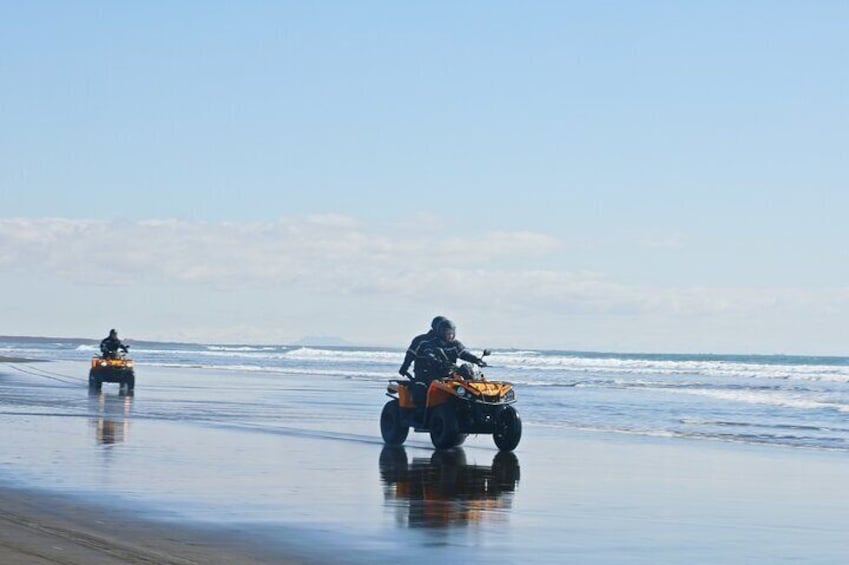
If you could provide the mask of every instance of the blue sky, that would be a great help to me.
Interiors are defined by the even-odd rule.
[[[847,150],[849,146],[849,6],[844,2],[395,3],[391,2],[215,3],[1,2],[0,12],[0,334],[95,336],[116,325],[127,337],[238,342],[292,342],[305,335],[334,335],[355,343],[402,346],[437,313],[454,318],[466,343],[501,346],[651,351],[845,353],[849,292]]]

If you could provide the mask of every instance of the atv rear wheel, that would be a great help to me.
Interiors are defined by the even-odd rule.
[[[90,392],[99,392],[101,389],[102,383],[101,379],[91,372],[90,372],[88,380],[88,385]]]
[[[496,429],[493,435],[494,442],[499,449],[503,451],[512,451],[518,444],[521,438],[522,430],[522,422],[517,412],[511,405],[502,410],[498,417],[496,425]]]
[[[403,444],[409,432],[409,427],[402,422],[399,403],[396,398],[386,403],[382,411],[380,423],[381,433],[385,443],[390,446],[399,446]]]
[[[466,434],[459,433],[458,424],[456,414],[451,403],[446,403],[435,408],[429,423],[431,440],[434,446],[438,449],[449,449],[459,445],[466,439]]]

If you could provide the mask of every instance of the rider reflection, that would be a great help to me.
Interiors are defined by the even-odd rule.
[[[379,463],[385,498],[389,501],[399,502],[398,508],[407,509],[406,525],[410,527],[431,528],[441,528],[467,525],[497,516],[511,507],[513,494],[519,481],[520,470],[517,456],[512,452],[500,452],[495,455],[491,466],[470,465],[466,463],[466,454],[462,448],[436,451],[430,458],[414,458],[409,463],[404,447],[386,447],[381,451]]]

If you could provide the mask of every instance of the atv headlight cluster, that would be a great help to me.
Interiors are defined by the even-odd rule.
[[[505,397],[504,397],[506,401],[511,401],[515,399],[515,391],[512,389],[506,393]]]
[[[465,388],[461,386],[458,386],[456,390],[458,396],[465,396],[466,392],[467,392]]]

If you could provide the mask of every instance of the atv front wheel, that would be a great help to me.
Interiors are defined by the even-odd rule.
[[[459,445],[466,439],[466,434],[459,433],[457,418],[454,410],[450,403],[446,403],[435,408],[429,423],[431,440],[434,446],[438,449],[449,449]]]
[[[385,443],[390,446],[399,446],[403,444],[409,432],[409,427],[401,421],[400,406],[397,399],[386,403],[382,411],[380,423],[381,429],[381,433]]]
[[[496,429],[493,435],[494,442],[499,449],[503,451],[511,451],[516,448],[521,438],[522,430],[522,422],[517,412],[511,405],[502,410],[498,417],[496,425]]]

